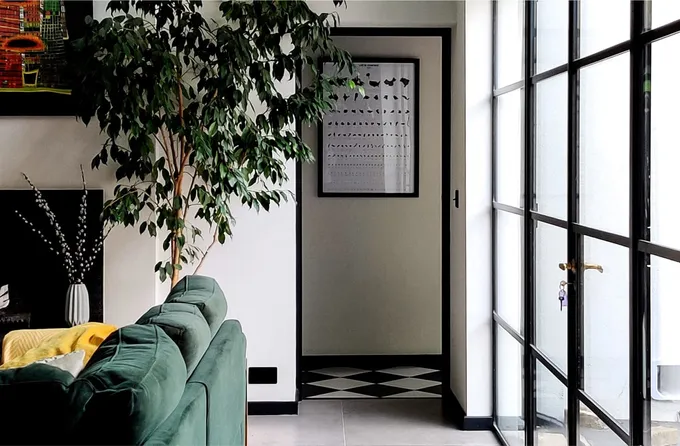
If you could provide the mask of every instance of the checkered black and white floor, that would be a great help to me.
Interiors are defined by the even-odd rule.
[[[335,367],[303,372],[303,398],[324,399],[385,398],[440,398],[442,393],[442,380],[440,370],[418,367],[396,367],[379,370],[368,370],[355,368]]]

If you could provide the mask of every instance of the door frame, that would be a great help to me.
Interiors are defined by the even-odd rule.
[[[442,188],[442,242],[442,303],[441,307],[442,325],[442,352],[441,356],[442,388],[442,402],[450,387],[450,266],[451,236],[450,231],[451,213],[451,179],[452,77],[452,29],[443,27],[427,28],[393,27],[372,28],[368,27],[337,27],[332,29],[331,36],[346,37],[437,37],[441,38],[442,82],[442,131],[441,136]],[[302,298],[303,294],[302,241],[303,232],[302,215],[303,198],[302,193],[302,162],[296,162],[296,169],[296,328],[296,400],[301,401],[300,393],[302,376]],[[296,126],[296,131],[301,135],[303,130],[299,121]],[[301,69],[298,69],[297,78],[301,78]]]

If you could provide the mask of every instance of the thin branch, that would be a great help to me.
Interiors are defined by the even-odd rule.
[[[219,228],[216,228],[213,234],[213,239],[209,246],[208,247],[204,252],[202,257],[199,263],[195,269],[193,273],[194,275],[197,274],[200,269],[203,265],[206,258],[208,254],[212,248],[218,241],[218,236]]]
[[[27,225],[28,225],[31,230],[36,233],[39,237],[47,246],[49,250],[58,255],[61,253],[56,251],[52,245],[51,241],[37,228],[26,218],[17,210],[15,210],[16,215]]]
[[[192,190],[194,186],[197,175],[197,173],[194,173],[194,175],[188,174],[188,175],[192,176],[192,180],[191,180],[187,194],[187,197],[183,214],[185,219],[187,217],[187,213],[190,206],[190,200],[189,198]]]

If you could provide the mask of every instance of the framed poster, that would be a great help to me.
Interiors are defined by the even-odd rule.
[[[68,60],[71,41],[83,36],[86,28],[86,17],[93,15],[93,0],[0,0],[0,115],[37,116],[74,115],[75,111],[71,97],[71,81],[68,70]]]
[[[419,178],[419,60],[403,58],[373,58],[353,57],[357,74],[365,91],[363,95],[357,90],[338,87],[334,93],[337,97],[337,107],[325,115],[319,129],[318,159],[319,173],[318,195],[322,197],[417,197]],[[324,73],[336,73],[336,67],[329,61],[321,61]]]

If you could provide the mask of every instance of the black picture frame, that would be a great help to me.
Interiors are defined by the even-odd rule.
[[[3,92],[0,87],[0,116],[75,116],[76,108],[71,94],[47,92]],[[94,0],[64,0],[64,6],[66,18],[66,25],[69,35],[68,43],[84,36],[87,27],[86,19],[93,16]],[[71,60],[71,49],[67,42],[66,49],[66,59]]]
[[[391,63],[412,64],[414,74],[412,95],[413,111],[413,136],[412,151],[413,189],[409,192],[346,192],[328,191],[324,190],[325,137],[323,120],[317,124],[317,151],[318,185],[317,196],[322,197],[383,198],[419,198],[419,182],[420,170],[419,155],[420,133],[420,59],[416,58],[392,57],[378,57],[352,56],[353,63],[363,64],[370,63],[374,64]],[[325,65],[331,60],[321,57],[318,61],[319,70],[323,73]]]

